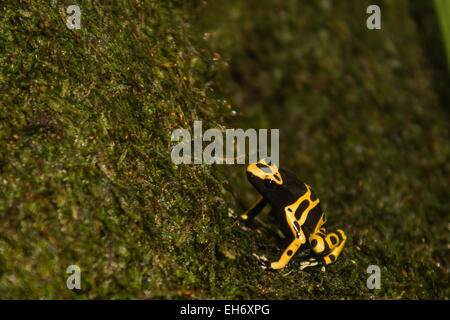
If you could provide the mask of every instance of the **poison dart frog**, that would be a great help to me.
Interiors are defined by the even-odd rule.
[[[259,260],[263,269],[274,270],[283,268],[299,249],[310,248],[311,256],[309,260],[301,262],[300,269],[318,265],[324,266],[335,262],[344,246],[347,237],[343,231],[339,229],[335,232],[327,234],[325,226],[326,219],[320,205],[320,201],[309,185],[300,182],[294,174],[279,168],[269,160],[263,159],[247,167],[247,176],[249,181],[257,190],[262,195],[239,219],[241,225],[246,229],[253,225],[254,218],[269,203],[272,209],[271,213],[276,219],[281,231],[289,242],[288,246],[284,251],[278,261],[270,262],[265,258],[255,255]]]

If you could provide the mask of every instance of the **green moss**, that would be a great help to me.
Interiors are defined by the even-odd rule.
[[[214,266],[214,247],[207,247],[217,236],[205,230],[228,212],[226,202],[217,196],[223,189],[223,178],[215,175],[213,168],[203,167],[174,166],[170,159],[170,133],[176,128],[190,126],[194,119],[200,119],[213,127],[220,119],[222,104],[211,96],[208,84],[213,63],[210,52],[199,53],[197,35],[193,34],[183,8],[171,3],[160,4],[156,1],[140,1],[130,5],[128,1],[96,2],[79,2],[82,12],[82,26],[80,30],[69,30],[65,25],[65,4],[46,1],[22,1],[19,7],[13,1],[2,4],[0,73],[2,77],[0,104],[1,197],[0,202],[0,295],[4,298],[81,298],[166,297],[177,296],[184,290],[208,290],[197,283],[208,283],[209,268],[198,274],[196,269],[209,259],[213,259],[208,265]],[[65,287],[66,269],[71,264],[80,265],[82,272],[82,291],[76,295]],[[204,59],[203,69],[196,67],[195,62]]]

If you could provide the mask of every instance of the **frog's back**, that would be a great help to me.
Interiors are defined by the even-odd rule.
[[[306,219],[302,221],[307,230],[308,235],[315,230],[316,226],[323,220],[323,211],[320,204],[320,200],[310,186],[301,181],[291,172],[280,169],[281,174],[291,194],[292,203],[288,203],[291,204],[297,202],[302,199],[296,207],[295,214],[295,220],[299,222],[305,211],[307,211]]]
[[[279,171],[282,177],[283,181],[283,183],[287,189],[291,192],[292,197],[296,199],[300,197],[307,192],[307,189],[304,183],[297,178],[296,175],[289,171],[283,169],[279,169]]]

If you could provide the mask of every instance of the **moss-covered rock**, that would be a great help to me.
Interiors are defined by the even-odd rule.
[[[115,298],[131,297],[146,298],[199,295],[207,296],[214,285],[216,241],[221,217],[227,214],[227,205],[221,193],[226,180],[217,176],[210,166],[175,166],[170,159],[170,135],[175,128],[189,127],[194,119],[202,119],[206,125],[217,126],[223,103],[212,97],[209,83],[214,65],[212,52],[201,51],[196,44],[201,38],[192,31],[187,9],[177,2],[141,1],[77,1],[82,13],[81,30],[69,30],[66,26],[66,4],[53,1],[7,1],[2,3],[0,29],[0,92],[0,167],[1,173],[0,196],[0,297],[5,298]],[[66,268],[74,263],[82,270],[82,290],[75,294],[66,288]]]

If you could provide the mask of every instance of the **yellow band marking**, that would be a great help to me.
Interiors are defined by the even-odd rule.
[[[309,212],[318,204],[320,200],[318,198],[313,202],[310,197],[311,195],[311,189],[306,183],[305,185],[307,188],[307,192],[297,200],[297,201],[290,205],[285,207],[285,214],[288,219],[288,223],[295,236],[298,233],[294,226],[294,221],[298,222],[299,226],[303,225],[307,217]],[[301,216],[299,220],[295,220],[295,213],[298,207],[304,200],[308,200],[308,207],[303,211]],[[305,243],[305,237],[300,227],[299,232],[302,238],[302,243]],[[323,215],[321,220],[323,222]]]

